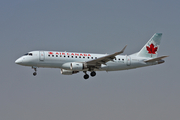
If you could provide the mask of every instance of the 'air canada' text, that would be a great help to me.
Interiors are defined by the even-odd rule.
[[[56,52],[49,52],[50,55],[62,55],[75,56],[91,56],[91,54],[77,53],[70,53]]]

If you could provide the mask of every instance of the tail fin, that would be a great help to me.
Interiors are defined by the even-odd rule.
[[[162,33],[155,33],[151,38],[145,45],[137,54],[137,56],[142,57],[156,58],[158,53],[157,53],[159,49],[161,37],[162,37]]]

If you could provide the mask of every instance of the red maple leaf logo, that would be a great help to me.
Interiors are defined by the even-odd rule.
[[[154,44],[152,42],[150,46],[146,46],[147,50],[149,54],[157,54],[155,52],[157,51],[158,47],[154,47]]]

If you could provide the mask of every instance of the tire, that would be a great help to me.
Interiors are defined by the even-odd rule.
[[[94,71],[89,74],[93,77],[96,76],[96,72]]]
[[[84,76],[84,79],[88,79],[89,77],[88,73],[87,75],[86,73]]]

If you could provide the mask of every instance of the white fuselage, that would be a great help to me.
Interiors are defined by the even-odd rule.
[[[61,70],[61,74],[66,75],[70,75],[80,72],[78,71],[82,71],[85,73],[84,78],[88,80],[89,76],[86,71],[92,72],[90,74],[93,78],[96,74],[95,70],[96,71],[114,71],[131,69],[153,65],[164,63],[164,62],[165,61],[161,59],[168,57],[169,56],[165,56],[157,57],[158,52],[161,38],[162,37],[162,33],[155,33],[139,52],[136,53],[131,55],[121,55],[124,51],[127,45],[120,51],[112,54],[103,54],[83,53],[67,52],[47,51],[33,51],[26,54],[15,61],[15,63],[20,65],[27,66],[31,66],[35,71],[33,74],[35,77],[37,73],[37,67],[54,68],[60,68]]]
[[[108,55],[106,54],[101,54],[83,53],[65,52],[60,52],[52,51],[54,52],[44,51],[31,51],[33,52],[28,52],[32,54],[30,55],[25,55],[16,60],[15,64],[16,63],[25,66],[39,67],[50,68],[58,68],[62,69],[71,70],[70,68],[70,64],[73,62],[85,62],[102,57]],[[117,55],[115,59],[112,60],[114,61],[110,61],[105,64],[101,64],[101,67],[93,71],[113,71],[131,69],[152,65],[158,64],[158,62],[155,62],[147,63],[143,61],[148,59],[146,58],[139,57],[132,55],[129,56],[125,55]],[[81,70],[79,71],[83,71],[85,70]]]

